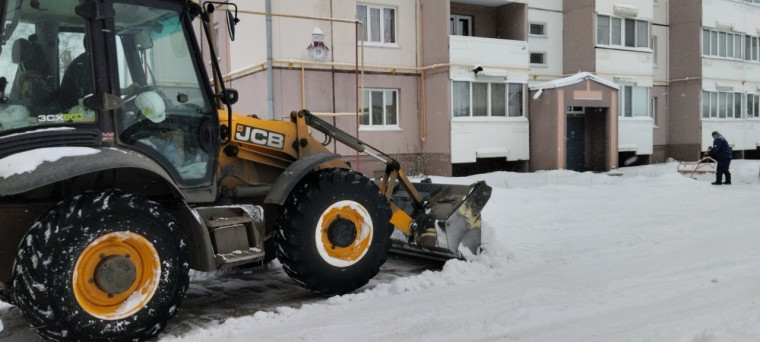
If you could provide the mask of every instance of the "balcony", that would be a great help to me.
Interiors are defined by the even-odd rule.
[[[501,68],[510,68],[527,70],[529,66],[529,58],[528,45],[527,41],[477,37],[459,36],[449,36],[450,60],[451,64],[467,64],[489,66],[497,66]]]
[[[527,4],[518,2],[502,0],[461,0],[454,2],[450,2],[449,39],[449,62],[455,65],[473,66],[478,65],[484,66],[482,76],[507,76],[512,79],[521,79],[526,80],[530,61],[527,39]],[[515,72],[524,73],[524,75],[515,75]]]

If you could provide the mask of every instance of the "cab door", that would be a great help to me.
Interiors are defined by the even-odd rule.
[[[219,147],[218,114],[210,99],[211,92],[205,72],[197,58],[197,44],[194,40],[188,16],[182,12],[180,7],[167,2],[152,2],[151,7],[129,3],[116,2],[113,6],[116,14],[114,20],[116,37],[117,71],[123,106],[118,114],[117,122],[118,140],[148,155],[165,167],[180,186],[207,185],[213,183]]]

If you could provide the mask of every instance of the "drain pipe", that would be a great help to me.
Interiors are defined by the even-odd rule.
[[[267,103],[268,119],[274,119],[274,109],[273,86],[273,73],[272,66],[273,68],[272,37],[272,25],[271,6],[271,0],[265,0],[266,24],[266,32],[267,64]]]

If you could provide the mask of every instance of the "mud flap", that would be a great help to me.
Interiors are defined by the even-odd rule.
[[[425,200],[426,206],[424,213],[420,212],[413,216],[426,216],[434,219],[437,236],[436,246],[430,247],[425,247],[415,244],[413,239],[401,234],[393,234],[391,252],[398,254],[434,259],[440,259],[463,258],[462,248],[473,254],[480,252],[481,244],[481,212],[491,195],[492,189],[483,180],[470,185],[454,185],[426,183],[417,183],[413,184]],[[393,201],[401,208],[408,213],[414,213],[415,209],[409,196],[402,190],[397,190],[392,197]]]

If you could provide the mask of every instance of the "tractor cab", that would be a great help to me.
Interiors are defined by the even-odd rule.
[[[161,166],[181,188],[212,184],[219,147],[218,117],[197,44],[193,38],[189,5],[179,1],[150,1],[123,0],[105,1],[73,0],[8,0],[2,4],[2,31],[0,35],[0,157],[26,149],[65,146],[86,146],[97,147],[114,145],[146,155]],[[2,138],[10,134],[29,135],[28,143],[19,145],[17,136],[13,148],[3,148]]]

